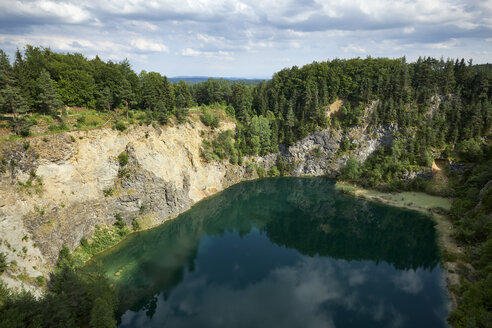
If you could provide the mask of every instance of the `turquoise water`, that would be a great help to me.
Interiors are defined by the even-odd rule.
[[[429,218],[416,212],[376,204],[346,196],[335,191],[333,180],[322,178],[275,178],[240,183],[211,198],[199,203],[186,213],[154,229],[134,234],[116,247],[96,257],[90,264],[104,271],[120,291],[119,327],[416,327],[446,327],[448,299],[445,292],[434,226]]]

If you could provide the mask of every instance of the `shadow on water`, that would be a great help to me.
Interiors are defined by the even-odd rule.
[[[325,178],[280,178],[257,180],[238,184],[215,196],[199,203],[178,218],[170,221],[154,229],[133,234],[122,243],[95,258],[89,265],[101,266],[109,278],[113,280],[119,291],[120,303],[119,313],[145,311],[148,317],[152,317],[157,307],[157,296],[160,292],[165,301],[173,289],[183,281],[183,277],[195,271],[200,250],[209,241],[217,237],[226,239],[232,236],[244,240],[248,236],[265,236],[276,248],[291,250],[307,258],[327,257],[338,260],[380,263],[391,266],[398,270],[433,270],[439,262],[436,233],[431,220],[417,212],[393,208],[349,197],[335,191],[333,181]],[[252,247],[262,242],[258,237]],[[234,247],[232,242],[222,247]],[[259,254],[268,251],[266,246]]]

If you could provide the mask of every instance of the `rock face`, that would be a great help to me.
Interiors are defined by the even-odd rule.
[[[142,212],[153,220],[153,224],[158,224],[185,211],[196,202],[242,180],[256,177],[244,168],[227,162],[205,163],[200,156],[202,135],[212,138],[213,132],[199,122],[190,122],[183,125],[161,127],[133,126],[124,132],[108,129],[81,131],[25,139],[21,142],[3,143],[0,149],[1,168],[0,180],[0,252],[6,252],[9,268],[1,278],[13,287],[19,287],[22,281],[34,281],[35,277],[42,275],[47,276],[57,259],[61,246],[66,245],[72,250],[78,246],[81,239],[91,237],[97,225],[114,223],[116,213],[120,213],[128,224]],[[128,156],[128,164],[122,166],[116,157],[124,151]],[[218,131],[236,128],[233,122],[222,122]],[[28,282],[26,288],[31,289]]]
[[[0,208],[0,252],[6,253],[10,268],[1,277],[12,287],[19,287],[22,281],[28,282],[25,288],[37,291],[34,278],[41,275],[47,276],[55,263],[62,245],[66,245],[72,250],[78,246],[82,238],[90,238],[97,225],[114,224],[117,212],[130,225],[134,217],[145,214],[154,224],[158,224],[187,210],[195,203],[242,180],[258,178],[256,171],[247,166],[232,165],[226,161],[207,163],[199,156],[203,137],[211,138],[218,132],[235,128],[234,122],[222,122],[218,130],[214,132],[196,120],[182,125],[161,127],[143,126],[132,126],[122,133],[108,128],[27,138],[20,142],[8,142],[0,145]],[[280,155],[293,167],[291,175],[336,175],[351,155],[363,163],[379,146],[391,143],[396,126],[385,126],[369,133],[366,123],[345,131],[330,129],[318,131],[289,147],[280,147],[280,153],[250,159],[267,169],[272,168]],[[341,153],[340,146],[343,140],[351,140],[351,148]],[[123,152],[127,154],[129,163],[121,164],[117,156]],[[372,103],[366,110],[366,117],[376,103]]]
[[[281,154],[289,163],[293,168],[292,175],[296,176],[309,175],[317,176],[324,175],[335,176],[339,173],[341,168],[345,165],[349,157],[353,157],[362,163],[379,147],[383,145],[391,144],[393,137],[393,133],[397,128],[394,126],[384,126],[370,134],[366,132],[365,127],[359,127],[353,128],[346,132],[339,130],[332,130],[328,129],[317,132],[297,142],[293,145],[287,148],[285,147],[281,148]],[[339,151],[343,138],[347,138],[351,143],[350,150],[343,152]]]

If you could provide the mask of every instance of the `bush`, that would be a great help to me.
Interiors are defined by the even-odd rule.
[[[26,127],[22,127],[20,131],[20,135],[23,137],[28,137],[30,134],[30,129],[27,125]]]
[[[345,180],[350,181],[357,181],[359,178],[361,174],[360,164],[357,160],[353,158],[349,158],[347,161],[346,165],[341,169],[341,173],[340,177]]]
[[[122,131],[121,132],[126,130],[126,124],[125,126],[124,122],[118,120],[115,124],[115,127],[118,131]]]
[[[114,191],[113,188],[106,188],[108,189],[104,189],[103,192],[105,197],[108,197],[112,196]]]
[[[141,226],[137,218],[134,218],[132,222],[132,225],[133,231],[136,231],[141,229]]]
[[[168,123],[168,113],[166,112],[159,111],[155,113],[155,117],[158,122],[163,125]]]
[[[121,167],[122,165],[122,167],[128,164],[129,158],[126,152],[123,152],[118,155],[118,160]]]
[[[7,267],[6,254],[2,252],[0,254],[0,275],[5,271]]]
[[[233,106],[229,105],[228,105],[225,110],[227,115],[231,117],[231,118],[235,118],[235,110]]]
[[[286,161],[284,159],[282,156],[279,156],[276,163],[276,168],[277,166],[280,175],[283,176],[286,174],[290,173],[290,172],[292,169],[291,165]]]
[[[208,110],[204,110],[202,114],[200,116],[201,121],[207,126],[211,127],[213,129],[217,128],[219,125],[219,118],[213,113]]]
[[[176,112],[176,116],[178,123],[182,124],[183,123],[187,121],[187,117],[189,113],[189,110],[186,108],[178,108]]]
[[[271,167],[268,171],[268,176],[270,177],[274,177],[279,176],[279,172],[276,166]]]
[[[457,147],[458,153],[461,160],[472,162],[475,162],[480,160],[483,154],[479,144],[478,144],[476,140],[472,139],[468,139],[461,142]]]
[[[36,281],[37,285],[41,287],[45,285],[45,280],[44,276],[41,275],[36,277]]]

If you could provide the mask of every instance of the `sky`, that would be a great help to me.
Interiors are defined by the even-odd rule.
[[[17,48],[22,50],[26,44],[47,47],[56,52],[78,52],[92,59],[96,54],[103,60],[120,61],[127,58],[137,73],[142,70],[155,71],[168,76],[211,76],[257,78],[269,78],[282,68],[339,58],[398,57],[406,56],[407,61],[414,61],[420,56],[473,59],[474,63],[492,62],[492,0],[259,0],[68,0],[64,1],[46,0],[0,0],[0,48],[12,57]]]

